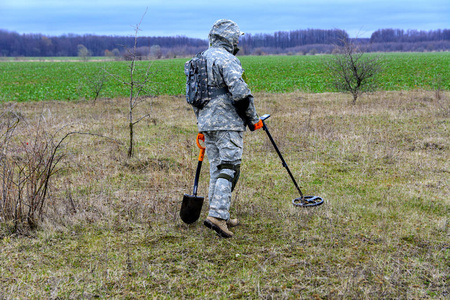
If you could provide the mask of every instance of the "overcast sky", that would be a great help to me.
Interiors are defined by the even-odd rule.
[[[225,1],[213,0],[62,0],[0,0],[0,29],[22,33],[40,33],[51,36],[56,36],[69,33],[80,34],[113,35],[133,35],[134,29],[147,9],[147,12],[140,27],[140,36],[174,36],[178,35],[206,39],[211,26],[216,19],[227,18],[237,22],[242,31],[250,33],[272,33],[278,31],[287,31],[299,29],[343,29],[352,37],[369,37],[373,31],[384,28],[425,30],[450,29],[450,0],[316,0],[309,1],[301,0],[232,0]]]

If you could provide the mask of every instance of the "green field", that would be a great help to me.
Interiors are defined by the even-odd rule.
[[[324,205],[307,209],[293,206],[291,200],[300,196],[264,131],[246,132],[241,176],[234,192],[230,212],[242,223],[231,230],[235,233],[232,239],[222,239],[202,224],[208,209],[209,161],[205,159],[200,178],[199,195],[206,197],[199,221],[185,225],[178,216],[183,195],[191,192],[199,153],[195,141],[198,130],[194,113],[184,99],[183,59],[152,61],[154,97],[145,98],[133,111],[135,117],[149,115],[135,126],[135,156],[127,158],[129,88],[105,73],[113,74],[127,81],[128,62],[38,62],[0,62],[0,183],[0,300],[7,299],[448,299],[450,294],[450,142],[449,138],[450,102],[450,53],[381,54],[385,68],[381,78],[381,91],[362,95],[354,106],[349,103],[350,95],[333,92],[325,65],[330,56],[273,56],[240,58],[255,96],[255,106],[259,114],[271,113],[267,125],[304,194],[323,196]],[[97,101],[83,101],[93,97],[92,85],[103,78],[105,84]],[[42,170],[53,162],[58,164],[51,174]],[[39,199],[43,187],[48,188],[46,196]],[[47,185],[40,179],[52,176]],[[149,63],[139,62],[140,71]],[[61,146],[57,152],[52,152],[56,144]]]
[[[128,79],[128,62],[118,62],[114,61],[104,62],[98,61],[80,62],[60,61],[56,62],[46,61],[27,61],[23,62],[3,61],[0,65],[0,101],[23,101],[92,99],[94,94],[91,85],[104,77],[104,86],[99,97],[110,98],[128,96],[129,91],[127,86],[122,83]],[[317,56],[251,56],[239,57],[246,72],[249,84],[253,92],[268,92],[283,93],[295,91],[318,93],[334,91],[329,73],[326,67],[326,62],[332,57],[329,55]],[[389,91],[422,89],[427,90],[433,90],[437,89],[450,90],[450,55],[450,51],[441,53],[407,53],[379,54],[384,67],[383,71],[380,77],[380,89]],[[151,65],[153,94],[179,95],[184,94],[185,77],[183,71],[183,65],[186,59],[179,59],[152,61]],[[144,71],[150,62],[145,61],[138,64],[139,70]],[[108,75],[105,76],[106,72],[121,77],[123,82]]]

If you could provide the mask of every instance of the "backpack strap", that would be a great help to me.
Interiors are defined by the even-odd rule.
[[[209,89],[209,93],[210,99],[212,99],[218,96],[223,95],[227,93],[228,93],[228,88],[226,87],[219,88],[210,86],[207,88]]]

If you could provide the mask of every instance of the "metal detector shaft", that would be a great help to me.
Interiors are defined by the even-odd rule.
[[[266,114],[261,117],[261,119],[263,123],[263,129],[267,134],[271,142],[280,158],[282,162],[283,167],[285,167],[288,173],[294,184],[300,195],[302,200],[303,200],[304,196],[290,170],[281,153],[277,146],[268,129],[264,121],[265,120],[270,117],[270,114]]]

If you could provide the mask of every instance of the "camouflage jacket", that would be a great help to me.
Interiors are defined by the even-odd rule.
[[[228,93],[218,95],[212,98],[210,102],[201,110],[194,107],[194,111],[197,118],[199,132],[220,130],[245,131],[247,123],[253,124],[257,123],[259,119],[255,109],[253,97],[250,90],[242,77],[244,71],[238,58],[231,53],[237,48],[238,39],[241,34],[239,29],[234,22],[227,20],[219,20],[214,25],[209,35],[210,47],[204,53],[207,59],[208,79],[208,84],[220,88],[227,87]],[[245,121],[239,116],[234,105],[235,102],[245,99],[247,96],[250,99],[248,108],[245,113],[246,117]]]

